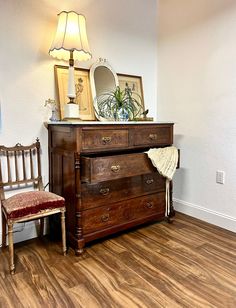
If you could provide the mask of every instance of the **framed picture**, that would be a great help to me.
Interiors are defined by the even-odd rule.
[[[144,110],[145,112],[144,98],[143,91],[142,78],[141,76],[137,76],[125,74],[120,74],[119,72],[118,77],[119,85],[122,91],[123,90],[124,90],[127,85],[131,88],[131,91],[138,94],[137,96],[137,100],[140,101],[140,103],[142,107],[140,112],[141,114]],[[140,99],[138,99],[139,97]],[[141,99],[141,101],[139,100]]]
[[[95,120],[94,110],[93,105],[90,85],[89,74],[89,70],[87,69],[75,68],[75,83],[76,95],[75,102],[79,105],[80,115],[81,120]],[[63,119],[64,117],[64,106],[69,100],[67,96],[68,84],[68,67],[64,66],[54,65],[56,84],[57,93],[59,101],[60,109],[60,118]]]

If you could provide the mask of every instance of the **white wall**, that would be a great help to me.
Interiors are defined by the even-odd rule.
[[[232,0],[180,0],[176,1],[166,0],[159,0],[158,47],[158,87],[159,93],[158,115],[161,120],[170,119],[176,122],[175,129],[175,138],[176,144],[181,150],[181,168],[176,174],[174,183],[175,187],[174,196],[176,200],[176,209],[231,230],[236,231],[236,79],[236,2]],[[226,172],[226,180],[225,185],[216,184],[216,170],[222,170]]]
[[[33,0],[8,0],[0,2],[0,97],[2,116],[2,122],[0,128],[0,144],[13,145],[18,142],[25,144],[32,143],[36,137],[40,138],[42,145],[43,176],[46,183],[48,178],[47,131],[43,124],[48,117],[49,111],[43,106],[46,99],[55,97],[55,89],[53,68],[54,64],[67,64],[53,59],[48,54],[48,50],[51,44],[57,24],[57,14],[63,10],[74,10],[86,16],[88,36],[93,57],[91,61],[78,64],[82,67],[88,68],[100,57],[106,58],[117,72],[143,76],[145,103],[150,110],[150,116],[156,116],[156,101],[157,97],[156,90],[157,79],[156,74],[157,44],[156,21],[156,0],[127,0],[112,1],[108,0],[59,0],[43,0],[39,1]],[[31,228],[27,232],[17,233],[19,240],[31,237]]]

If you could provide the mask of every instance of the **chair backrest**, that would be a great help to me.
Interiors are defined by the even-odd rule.
[[[24,188],[32,185],[39,190],[43,190],[42,178],[41,173],[40,150],[40,143],[38,137],[35,143],[28,146],[24,146],[18,143],[13,147],[7,147],[0,144],[0,200],[5,200],[5,190],[14,190],[20,188]]]

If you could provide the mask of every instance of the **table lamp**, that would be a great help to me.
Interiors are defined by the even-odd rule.
[[[74,60],[84,61],[88,60],[92,57],[89,46],[87,37],[86,28],[86,21],[84,16],[73,11],[65,12],[67,11],[63,11],[58,14],[59,18],[55,37],[50,49],[49,50],[49,54],[54,57],[64,60],[69,61],[68,89],[68,94],[69,102],[65,105],[64,112],[64,118],[74,118],[79,119],[79,107],[75,100],[76,96],[75,92],[74,71]]]

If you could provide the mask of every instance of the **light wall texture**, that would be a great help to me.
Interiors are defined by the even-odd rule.
[[[158,14],[158,116],[161,120],[170,119],[175,122],[175,144],[181,149],[181,169],[176,172],[174,183],[174,196],[176,209],[183,212],[236,232],[236,78],[236,2],[232,0],[180,0],[176,1],[170,0],[159,0]],[[222,170],[226,172],[225,185],[216,184],[216,170]]]
[[[55,98],[54,65],[59,64],[66,65],[67,63],[55,60],[48,55],[48,50],[53,39],[57,24],[57,14],[63,10],[73,10],[86,16],[88,37],[93,57],[91,61],[84,63],[76,63],[78,67],[88,68],[100,57],[108,59],[115,72],[142,76],[146,106],[150,111],[150,116],[156,117],[156,107],[157,95],[156,91],[157,77],[157,36],[156,25],[157,5],[156,0],[139,0],[121,0],[117,1],[103,0],[59,0],[8,0],[0,2],[0,95],[1,111],[0,144],[13,145],[19,142],[23,144],[30,144],[39,136],[42,146],[42,154],[43,178],[46,185],[48,177],[47,130],[42,123],[50,117],[50,112],[44,105],[45,100],[49,98]],[[35,230],[30,227],[34,226],[29,223],[19,229],[24,231],[14,234],[17,242],[35,235]]]

